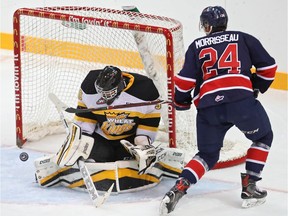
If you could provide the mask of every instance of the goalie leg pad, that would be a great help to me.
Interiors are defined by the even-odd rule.
[[[59,168],[59,167],[54,161],[54,159],[55,155],[51,155],[47,156],[44,156],[35,160],[34,163],[34,165],[36,170],[35,174],[38,184],[41,186],[50,187],[48,186],[54,185],[59,182],[58,179],[54,178],[55,179],[47,184],[45,183],[48,183],[44,180],[48,177],[54,175],[52,176],[56,176],[58,172]]]
[[[67,166],[73,166],[79,158],[83,157],[84,159],[88,158],[92,150],[92,148],[94,144],[94,138],[83,134],[81,134],[81,128],[77,125],[73,123],[69,133],[64,143],[59,150],[56,155],[56,162],[60,167]]]
[[[163,162],[168,163],[173,162],[181,164],[183,167],[184,165],[185,154],[183,150],[175,148],[159,147],[157,147],[156,150],[156,158],[157,156],[156,162]]]
[[[185,161],[184,163],[185,158],[185,154],[184,153],[181,149],[173,148],[161,147],[157,147],[156,150],[157,151],[156,156],[156,161],[154,162],[155,166],[156,166],[163,170],[164,173],[166,177],[177,178],[178,178],[184,167]]]

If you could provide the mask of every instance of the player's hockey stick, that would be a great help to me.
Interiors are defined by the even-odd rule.
[[[131,103],[116,105],[108,105],[104,107],[95,108],[79,109],[71,107],[69,107],[58,98],[55,94],[51,93],[49,93],[49,97],[51,101],[52,100],[55,105],[61,108],[61,110],[63,110],[69,113],[84,113],[96,111],[105,110],[117,109],[133,107],[145,106],[152,105],[157,105],[169,103],[173,103],[171,101],[161,100],[150,101],[135,103]]]
[[[102,196],[99,195],[92,179],[91,178],[88,168],[86,166],[83,158],[80,158],[77,162],[79,169],[90,197],[94,205],[97,207],[101,206],[109,197],[111,193],[114,186],[114,182],[111,186],[106,193]],[[49,97],[52,102],[53,102],[59,114],[65,128],[67,135],[69,132],[69,127],[67,122],[62,111],[63,111],[63,104],[66,105],[63,103],[59,103],[59,100],[55,94],[54,96],[56,97],[50,97],[50,94]]]

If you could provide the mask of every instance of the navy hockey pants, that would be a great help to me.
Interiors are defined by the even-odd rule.
[[[252,97],[243,100],[211,107],[198,110],[196,123],[197,125],[197,143],[199,152],[196,154],[199,156],[207,163],[209,170],[215,165],[219,158],[220,150],[223,145],[224,137],[226,133],[234,124],[239,130],[243,132],[246,137],[253,142],[257,143],[258,142],[262,143],[270,147],[273,139],[273,135],[270,122],[266,112],[259,101]]]

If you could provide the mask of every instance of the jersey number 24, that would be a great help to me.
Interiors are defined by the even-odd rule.
[[[200,51],[199,55],[199,59],[201,59],[208,56],[208,59],[204,61],[202,65],[203,79],[206,80],[217,75],[218,75],[217,69],[226,69],[228,74],[229,73],[240,73],[240,67],[241,63],[238,58],[238,44],[234,43],[232,43],[227,45],[219,59],[218,56],[218,51],[212,47],[205,48]]]

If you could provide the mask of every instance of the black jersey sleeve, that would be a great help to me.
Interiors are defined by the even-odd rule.
[[[127,84],[128,88],[127,88],[126,92],[142,100],[146,101],[150,101],[158,99],[160,95],[155,85],[154,84],[153,80],[145,76],[139,74],[133,73],[128,73],[125,75],[124,73],[124,78],[127,82]]]

